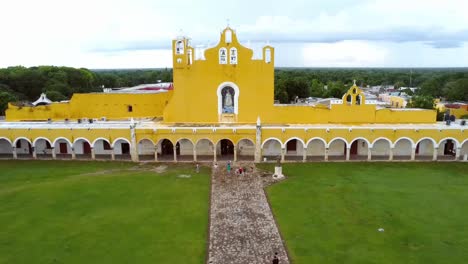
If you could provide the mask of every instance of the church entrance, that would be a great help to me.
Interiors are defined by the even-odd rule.
[[[167,139],[164,139],[161,143],[161,155],[163,156],[167,155],[171,155],[171,157],[173,157],[174,149],[173,150],[173,145],[171,141]]]
[[[221,140],[221,155],[234,155],[234,147],[233,143],[229,140],[228,139],[225,139]]]

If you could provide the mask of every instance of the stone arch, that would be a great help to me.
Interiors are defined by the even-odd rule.
[[[255,156],[255,142],[252,140],[248,138],[243,138],[239,140],[238,140],[236,145],[237,151],[237,160],[253,161]]]
[[[119,137],[114,140],[111,146],[114,157],[118,159],[130,159],[131,153],[131,143],[128,139],[121,137]]]
[[[274,140],[278,142],[282,148],[283,144],[280,139],[272,137],[269,138],[265,139],[267,140],[264,140],[261,146],[262,150],[266,142],[270,140]]]
[[[224,138],[219,140],[216,144],[216,153],[217,157],[221,160],[234,160],[234,153],[235,145],[233,140],[226,138]]]
[[[465,139],[460,145],[460,158],[461,160],[466,160],[464,161],[468,160],[468,139]],[[466,159],[465,159],[465,155],[467,156]]]
[[[197,160],[201,160],[210,161],[214,160],[214,150],[216,146],[210,139],[206,138],[201,138],[203,139],[200,139],[196,142],[195,147],[197,155]]]
[[[193,141],[191,139],[187,138],[181,138],[176,141],[176,148],[178,148],[178,153],[176,154],[180,157],[177,158],[180,160],[186,161],[190,161],[194,160],[194,151],[195,145]]]
[[[107,139],[102,137],[98,137],[100,138],[95,139],[92,144],[92,150],[94,151],[96,160],[97,159],[109,159],[112,155],[113,152],[111,142]]]
[[[174,159],[174,145],[175,145],[173,141],[167,138],[163,138],[159,139],[156,145],[157,147],[156,151],[158,156],[158,160],[167,161],[173,161]]]
[[[355,160],[367,160],[368,156],[368,152],[372,145],[370,141],[363,137],[358,137],[349,142],[350,154],[350,159]]]
[[[10,139],[9,139],[5,137],[0,137],[0,157],[3,158],[11,158],[13,153],[13,145]]]
[[[417,160],[430,160],[433,158],[435,147],[436,149],[437,143],[434,139],[433,139],[429,137],[424,137],[420,139],[416,142],[415,156]]]
[[[373,160],[386,160],[390,159],[390,154],[392,150],[392,141],[387,138],[383,137],[379,137],[372,142],[371,147],[371,155]]]
[[[282,157],[282,152],[283,146],[282,142],[278,139],[273,137],[270,137],[263,142],[261,147],[262,151],[262,157],[267,160],[276,160],[279,158],[277,157]]]
[[[44,137],[37,137],[33,142],[33,147],[37,158],[48,158],[52,157],[54,149],[52,143],[48,138]]]
[[[290,160],[302,160],[303,158],[304,151],[306,151],[305,142],[300,138],[296,137],[292,137],[288,139],[287,139],[283,145],[282,146],[282,147],[285,151],[285,159]]]
[[[238,109],[239,103],[238,104],[239,99],[240,91],[238,86],[235,83],[231,82],[224,82],[219,85],[217,89],[218,105],[218,115],[224,114],[223,113],[223,101],[222,90],[227,87],[231,87],[234,91],[233,102],[234,107],[233,111],[237,116],[238,112],[239,108]]]
[[[63,158],[71,158],[72,156],[72,150],[73,146],[72,142],[68,139],[64,137],[59,137],[55,139],[53,143],[54,150],[57,156]]]
[[[13,145],[15,148],[17,155],[18,158],[22,158],[23,157],[28,158],[32,157],[33,149],[33,145],[30,139],[29,139],[25,137],[19,137],[15,139]]]
[[[345,138],[340,137],[336,137],[338,138],[333,138],[328,144],[328,154],[329,160],[346,160],[346,153],[348,145],[348,143]]]
[[[336,137],[332,139],[327,145],[328,149],[329,148],[331,144],[335,141],[340,140],[344,142],[346,147],[349,145],[349,144],[345,138],[340,137]]]
[[[155,156],[155,144],[151,139],[147,138],[143,138],[139,140],[137,144],[137,149],[140,161],[141,160],[154,160]]]
[[[447,137],[440,140],[437,145],[438,146],[437,155],[437,159],[446,160],[454,160],[456,159],[456,155],[457,149],[461,146],[458,141],[457,139],[451,137]]]
[[[8,142],[8,144],[9,142],[12,147],[14,143],[8,138],[6,137],[0,137],[0,140],[4,140]]]
[[[306,159],[311,160],[324,160],[325,154],[326,149],[327,145],[326,141],[322,138],[318,137],[314,137],[314,138],[309,139],[306,144],[306,150],[307,154]]]
[[[91,158],[91,152],[92,144],[88,139],[81,137],[77,138],[76,138],[73,143],[73,148],[75,152],[76,158],[79,159],[83,158],[84,159]]]
[[[401,137],[396,140],[392,147],[393,147],[393,159],[396,160],[409,160],[411,159],[412,151],[415,145],[414,141],[410,138],[406,137]]]

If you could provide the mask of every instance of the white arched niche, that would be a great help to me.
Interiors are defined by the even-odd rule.
[[[222,92],[224,88],[230,87],[234,90],[233,101],[233,114],[237,115],[238,113],[238,109],[239,103],[238,105],[239,93],[239,89],[237,85],[231,82],[223,82],[223,83],[219,85],[217,90],[218,104],[218,115],[222,115],[223,113],[223,99]]]

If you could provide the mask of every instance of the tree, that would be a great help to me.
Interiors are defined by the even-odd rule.
[[[315,97],[323,97],[326,95],[326,91],[324,88],[324,84],[319,81],[320,80],[314,79],[313,78],[310,90],[310,96]]]
[[[404,82],[400,81],[398,81],[394,84],[395,88],[396,89],[400,89],[398,88],[405,87],[406,86]]]
[[[430,109],[434,109],[434,98],[430,96],[413,96],[407,106],[407,108],[415,108]]]
[[[46,94],[49,100],[50,99],[52,101],[57,102],[65,100],[67,100],[67,97],[62,94],[58,91],[50,90],[52,91],[47,91]]]
[[[4,116],[5,114],[5,110],[7,109],[9,101],[10,102],[15,102],[17,99],[14,95],[8,92],[4,91],[0,91],[0,116]]]
[[[443,93],[447,100],[452,101],[468,101],[468,78],[464,78],[458,80],[449,82],[445,85],[443,89]]]

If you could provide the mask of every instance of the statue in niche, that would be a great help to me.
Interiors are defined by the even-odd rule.
[[[222,91],[222,104],[223,102],[222,108],[222,112],[225,113],[234,113],[234,89],[231,87],[224,87]]]

